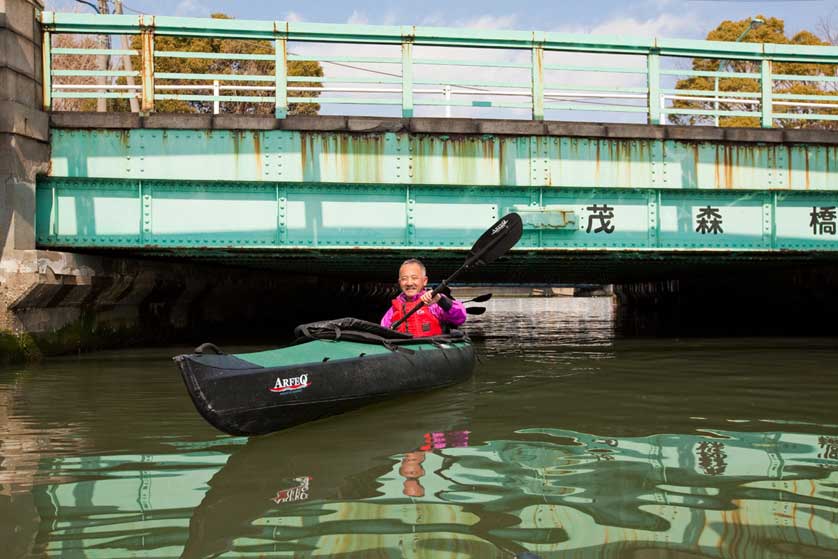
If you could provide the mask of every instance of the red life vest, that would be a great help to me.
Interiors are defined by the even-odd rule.
[[[423,306],[413,314],[403,323],[399,326],[397,330],[403,333],[407,333],[415,337],[426,337],[443,335],[443,329],[441,324],[437,318],[433,315],[427,306]],[[419,297],[414,301],[406,301],[400,297],[392,300],[393,315],[392,316],[392,323],[395,323],[408,313],[416,306],[421,303]]]

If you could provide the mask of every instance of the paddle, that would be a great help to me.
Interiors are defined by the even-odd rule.
[[[517,243],[523,233],[523,225],[520,216],[514,212],[503,217],[484,232],[471,248],[466,257],[464,264],[432,290],[432,297],[437,295],[441,291],[445,289],[451,281],[463,272],[472,267],[490,263],[505,253]],[[395,330],[413,314],[422,307],[424,303],[420,303],[398,321],[391,325],[391,329]]]
[[[486,293],[468,300],[460,301],[464,304],[466,303],[477,302],[485,302],[491,299],[493,295],[492,293]],[[450,285],[446,287],[446,288],[440,291],[441,294],[451,299],[455,299],[451,293]]]
[[[470,315],[481,315],[485,313],[487,308],[483,307],[467,307],[466,309],[466,313]]]
[[[492,293],[487,293],[465,301],[462,301],[462,303],[466,303],[477,302],[479,303],[489,301],[492,297]]]

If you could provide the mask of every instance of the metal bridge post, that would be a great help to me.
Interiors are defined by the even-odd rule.
[[[44,111],[50,111],[52,107],[52,91],[51,74],[52,70],[51,57],[51,33],[48,31],[44,31],[42,41],[42,76],[42,102]]]
[[[282,119],[286,117],[288,113],[287,70],[287,39],[284,37],[275,40],[275,118]]]
[[[544,71],[543,60],[544,50],[542,45],[537,46],[533,45],[532,50],[531,79],[532,87],[532,120],[544,120]]]
[[[413,87],[413,76],[412,57],[413,35],[407,36],[403,32],[402,47],[402,117],[407,118],[412,117],[414,112]]]
[[[142,96],[140,109],[140,113],[147,114],[154,111],[154,92],[155,88],[154,79],[154,34],[153,27],[143,27],[141,34],[142,44],[141,58],[142,68],[141,79],[142,77]]]
[[[214,95],[213,104],[213,114],[220,114],[220,103],[219,99],[220,93],[220,84],[219,80],[213,80],[213,97]]]
[[[648,123],[657,125],[661,124],[662,108],[660,88],[660,56],[658,52],[650,52],[647,56],[647,78],[648,100]]]
[[[451,109],[452,89],[450,85],[445,85],[443,88],[443,93],[446,104],[445,107],[445,116],[450,119],[451,115]]]
[[[760,74],[761,90],[761,127],[773,127],[773,122],[772,91],[773,85],[771,60],[763,59],[761,62]]]

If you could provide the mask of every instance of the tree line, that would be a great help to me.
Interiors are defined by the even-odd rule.
[[[275,67],[274,60],[233,60],[221,58],[189,58],[155,57],[155,73],[246,75],[274,76]],[[266,40],[224,39],[209,37],[197,37],[155,36],[155,50],[227,54],[274,54],[274,42]],[[103,61],[101,56],[92,55],[54,55],[53,68],[57,70],[115,70],[138,69],[142,67],[140,56],[112,56],[109,63]],[[115,112],[132,110],[128,99],[107,99],[104,104],[96,99],[77,99],[55,98],[52,109],[60,111],[91,111],[100,110]],[[213,111],[213,102],[177,100],[155,100],[155,110],[163,112],[208,113]],[[223,113],[263,115],[274,114],[274,104],[267,102],[222,102],[219,110]],[[53,48],[103,48],[100,37],[93,35],[58,34],[53,39]],[[323,77],[322,65],[315,61],[290,61],[287,66],[288,76]],[[318,113],[320,106],[316,103],[291,103],[288,110],[290,115],[313,115]],[[52,82],[56,84],[96,84],[97,77],[57,77]],[[226,96],[272,97],[275,92],[266,90],[245,91],[221,91]],[[156,85],[209,85],[195,80],[157,78]],[[141,50],[141,36],[130,36],[127,42],[130,49]],[[321,93],[315,89],[293,93],[295,97],[317,97]],[[321,88],[321,81],[293,82],[293,85],[315,88]],[[195,93],[210,94],[211,90],[203,89],[199,91],[165,90],[160,93]],[[255,85],[273,85],[268,82],[242,82],[226,81],[222,84]],[[133,79],[121,77],[115,82],[118,86],[133,83]],[[224,13],[215,13],[210,16],[215,19],[234,19]]]

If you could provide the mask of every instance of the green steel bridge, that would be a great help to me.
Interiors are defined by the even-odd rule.
[[[146,256],[188,258],[294,271],[347,274],[367,278],[390,278],[395,261],[414,254],[441,266],[459,257],[486,227],[507,211],[520,212],[526,226],[514,263],[492,268],[496,275],[519,280],[552,278],[611,282],[664,278],[699,267],[770,266],[838,259],[838,133],[807,127],[838,121],[838,96],[828,92],[837,82],[838,48],[498,31],[56,13],[42,12],[44,109],[50,112],[51,171],[38,180],[36,192],[36,241],[39,248]],[[750,118],[755,128],[667,125],[670,115],[689,116],[699,122],[736,117]],[[204,39],[205,50],[162,50],[157,43],[170,37]],[[694,76],[718,78],[714,90],[677,90],[676,80]],[[169,62],[184,59],[201,62],[205,72],[161,72]],[[683,69],[695,58],[720,60],[717,72]],[[294,75],[294,62],[318,62],[323,75]],[[187,103],[193,114],[157,113],[162,102]],[[779,84],[813,85],[817,94],[779,93]],[[74,111],[90,98],[111,103],[98,113]],[[62,41],[58,37],[109,36],[108,44]],[[318,116],[294,116],[295,109],[317,103]],[[96,57],[110,57],[108,69],[85,70]],[[732,79],[744,85],[737,92],[723,86]]]

